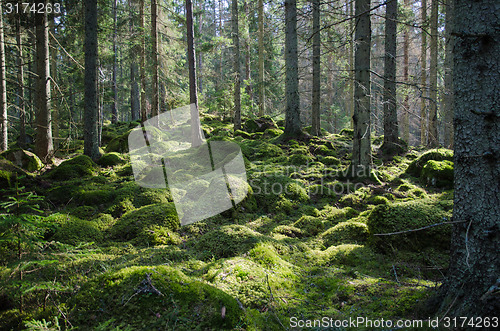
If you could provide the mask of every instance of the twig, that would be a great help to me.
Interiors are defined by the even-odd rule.
[[[400,284],[400,282],[399,282],[396,270],[394,264],[392,266],[394,272],[395,278],[397,283]]]
[[[466,256],[466,263],[468,268],[470,269],[469,258],[470,254],[468,244],[468,236],[469,230],[472,222],[472,218],[469,223],[466,231],[465,240]]]
[[[373,234],[375,236],[384,236],[402,234],[412,232],[420,231],[426,229],[441,225],[452,224],[460,223],[464,223],[466,221],[449,221],[451,222],[446,222],[438,223],[423,227],[415,229],[408,230],[396,232],[389,233]]]

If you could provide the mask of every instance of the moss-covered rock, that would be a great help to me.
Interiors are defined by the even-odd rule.
[[[101,323],[107,322],[107,329],[115,329],[119,326],[137,330],[169,329],[173,327],[180,330],[211,329],[234,329],[243,317],[243,312],[234,298],[222,291],[210,285],[191,279],[175,268],[167,266],[156,266],[154,267],[131,267],[105,273],[85,283],[71,301],[71,306],[74,306],[72,324],[86,328],[94,328]]]
[[[3,151],[0,155],[1,156],[10,161],[17,166],[30,172],[34,172],[40,170],[43,166],[43,164],[39,158],[34,153],[18,148]]]
[[[115,223],[111,230],[113,237],[128,240],[135,239],[149,227],[155,225],[164,227],[167,229],[175,231],[180,227],[179,219],[175,207],[173,203],[162,203],[153,205],[145,206],[138,209],[127,212]]]
[[[434,149],[425,152],[416,159],[412,161],[406,170],[406,173],[416,177],[420,177],[422,170],[425,165],[429,160],[442,161],[444,160],[453,161],[453,151],[448,149]]]
[[[289,163],[296,166],[306,166],[310,163],[314,161],[314,157],[310,156],[312,155],[297,153],[293,153],[289,158]]]
[[[275,128],[269,128],[264,131],[263,136],[265,138],[272,138],[280,136],[282,133],[283,135],[283,130]]]
[[[200,254],[202,259],[209,259],[213,257],[222,258],[232,257],[247,252],[263,239],[263,237],[260,233],[256,232],[245,226],[236,224],[223,226],[218,229],[209,232],[196,239],[192,244],[197,252]]]
[[[105,204],[109,203],[113,201],[115,197],[115,191],[110,189],[99,189],[97,190],[84,190],[80,192],[76,197],[77,200],[86,205],[94,205]]]
[[[128,137],[131,130],[130,130],[125,133],[119,136],[112,139],[107,145],[105,149],[106,153],[114,152],[121,153],[127,153],[128,151]]]
[[[251,133],[261,132],[265,132],[268,129],[276,129],[277,127],[275,123],[272,119],[273,118],[268,117],[264,117],[252,119],[248,119],[244,124],[245,131]]]
[[[347,207],[343,208],[342,209],[331,206],[327,206],[322,210],[320,211],[320,215],[330,222],[334,224],[344,221],[345,221],[358,216],[359,214],[360,213],[351,207]]]
[[[295,180],[283,174],[275,173],[264,173],[249,180],[249,184],[251,185],[258,206],[264,207],[274,211],[277,206],[277,204],[283,197],[292,202],[305,202],[309,200],[309,197],[306,190],[302,184]]]
[[[82,242],[98,242],[102,241],[103,237],[102,233],[94,222],[80,219],[74,216],[67,214],[56,213],[45,218],[45,222],[52,225],[51,226],[53,230],[46,234],[50,240],[53,240],[68,244],[75,245]]]
[[[377,234],[400,232],[422,228],[431,225],[449,221],[451,217],[452,201],[435,201],[428,199],[420,199],[411,201],[385,205],[379,205],[374,208],[369,215],[367,223],[370,234],[370,238],[369,242],[376,247],[386,250],[390,248],[409,250],[417,250],[426,247],[433,247],[443,249],[448,249],[450,242],[450,232],[451,226],[448,224],[436,226],[423,230],[394,235],[380,236],[374,236]]]
[[[159,245],[179,245],[182,241],[178,233],[164,226],[155,225],[151,225],[143,229],[137,238],[137,242],[142,244]]]
[[[326,247],[342,244],[361,244],[365,242],[368,238],[368,228],[366,224],[359,222],[351,221],[339,223],[333,227],[321,234],[321,238],[322,238]]]
[[[115,152],[111,152],[102,155],[97,162],[99,165],[107,167],[108,166],[114,166],[125,163],[126,161],[122,158],[120,154]]]
[[[91,206],[79,206],[70,211],[70,214],[76,217],[81,219],[88,220],[92,219],[97,213],[97,209],[95,207]]]
[[[59,180],[65,180],[84,177],[92,176],[97,168],[97,166],[88,156],[84,155],[80,155],[68,160],[63,162],[57,167],[48,173],[48,177],[52,179]]]
[[[236,130],[234,133],[235,138],[236,137],[239,136],[245,139],[252,139],[252,135],[244,131],[240,130]]]
[[[294,226],[284,225],[279,225],[273,229],[273,233],[281,234],[282,235],[293,238],[301,238],[305,235],[301,229]]]
[[[283,150],[279,147],[273,144],[264,142],[260,145],[259,146],[257,150],[257,157],[263,158],[278,157],[284,155],[284,154]]]
[[[446,160],[442,161],[428,160],[424,166],[421,173],[421,180],[427,185],[438,187],[444,187],[451,188],[453,185],[453,179],[454,175],[453,170],[453,162]]]
[[[323,231],[325,226],[322,220],[319,218],[311,216],[303,216],[292,225],[295,227],[301,229],[302,233],[309,236],[314,236]]]
[[[339,166],[341,162],[340,161],[339,159],[333,156],[324,156],[326,157],[322,157],[318,160],[322,163],[327,166]]]

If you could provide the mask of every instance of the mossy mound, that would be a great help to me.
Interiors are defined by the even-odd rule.
[[[321,234],[321,238],[322,238],[326,247],[342,244],[361,244],[365,242],[368,238],[368,228],[366,224],[359,222],[351,221],[349,222],[343,222],[339,223],[333,227]]]
[[[441,249],[448,249],[450,244],[450,232],[451,226],[448,224],[436,226],[423,230],[392,235],[382,236],[373,236],[377,234],[400,232],[417,229],[438,223],[450,221],[451,217],[452,201],[435,201],[428,199],[421,199],[411,201],[385,205],[378,205],[373,209],[368,217],[367,223],[370,234],[370,238],[369,242],[376,247],[386,250],[392,247],[393,249],[416,250],[428,247],[433,247]]]
[[[244,123],[244,127],[246,132],[253,133],[260,132],[264,132],[268,129],[277,129],[276,123],[269,117],[260,117],[262,118],[249,119]]]
[[[406,171],[407,173],[416,177],[420,177],[422,170],[427,162],[430,160],[441,161],[446,160],[453,161],[453,151],[448,149],[436,149],[434,150],[430,150],[425,152],[416,159],[411,162]]]
[[[259,206],[266,208],[269,210],[273,210],[278,207],[277,203],[284,198],[293,203],[296,202],[305,202],[309,200],[309,197],[305,188],[301,183],[289,177],[282,174],[268,173],[263,173],[257,177],[249,179],[249,182],[252,188],[254,196]]]
[[[105,149],[106,153],[116,152],[117,153],[127,153],[128,151],[128,137],[131,131],[132,130],[130,130],[125,133],[119,136],[112,139],[107,145]]]
[[[201,259],[209,259],[213,257],[220,258],[225,258],[239,255],[248,251],[264,238],[260,233],[256,232],[245,226],[233,224],[224,226],[209,232],[196,239],[193,244],[196,251],[201,254]]]
[[[303,216],[292,225],[295,227],[301,229],[302,233],[303,233],[309,236],[314,236],[323,231],[325,226],[324,225],[323,221],[319,218],[311,216]]]
[[[339,159],[333,156],[324,156],[319,159],[320,162],[327,166],[339,166],[341,162],[340,161]]]
[[[277,137],[283,134],[283,130],[274,128],[268,128],[270,129],[266,129],[263,134],[263,138],[272,138]]]
[[[279,225],[273,229],[273,233],[281,234],[282,235],[293,238],[301,238],[305,235],[304,234],[302,230],[294,226],[283,225]]]
[[[47,239],[73,245],[84,242],[100,242],[103,238],[102,232],[98,228],[95,222],[83,220],[67,214],[56,213],[45,218],[45,221],[52,230],[50,230],[46,233]]]
[[[167,229],[175,231],[180,227],[179,219],[175,207],[173,203],[161,203],[142,207],[138,209],[127,212],[117,221],[111,229],[112,236],[124,240],[129,240],[138,238],[149,227],[155,225],[164,227]]]
[[[342,209],[331,206],[327,206],[327,207],[320,211],[320,215],[330,222],[334,224],[356,217],[360,214],[360,213],[351,207],[347,207],[343,208]]]
[[[97,162],[99,165],[107,167],[108,166],[114,166],[125,163],[126,161],[122,158],[120,154],[115,152],[111,152],[103,155],[101,157]]]
[[[109,203],[113,201],[115,197],[116,193],[114,190],[106,189],[99,189],[97,190],[83,190],[76,195],[76,199],[82,203],[86,205],[96,205]]]
[[[24,176],[33,177],[25,171],[9,161],[4,159],[0,159],[0,187],[5,188],[13,186],[15,181],[18,177]]]
[[[48,173],[48,177],[52,179],[59,180],[67,180],[77,178],[92,176],[97,168],[97,166],[88,156],[84,155],[80,155],[68,160],[63,162],[57,167]]]
[[[421,173],[421,180],[427,185],[438,187],[442,187],[451,188],[453,185],[453,180],[454,176],[453,169],[453,162],[446,160],[442,161],[428,160],[424,166]]]
[[[174,268],[166,266],[157,266],[153,267],[132,267],[106,273],[86,283],[71,301],[75,307],[73,311],[73,324],[87,328],[92,328],[104,323],[107,329],[115,329],[119,327],[126,327],[137,330],[150,330],[175,328],[180,330],[211,329],[231,329],[237,326],[243,316],[243,312],[234,298],[222,291],[212,286],[190,278]]]
[[[43,164],[39,158],[33,153],[22,149],[16,148],[17,149],[12,149],[2,152],[0,155],[1,156],[10,161],[17,166],[30,172],[34,172],[40,170],[43,166]]]
[[[234,136],[237,137],[237,136],[241,137],[245,139],[252,139],[252,135],[244,131],[240,130],[236,130],[234,133]]]

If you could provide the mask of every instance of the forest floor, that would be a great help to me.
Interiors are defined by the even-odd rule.
[[[280,138],[282,130],[269,119],[245,121],[245,131],[232,132],[232,124],[210,115],[202,115],[202,127],[209,141],[231,141],[239,145],[245,158],[249,194],[237,206],[220,214],[186,226],[180,226],[169,189],[146,189],[135,183],[127,148],[127,135],[137,122],[104,126],[102,138],[105,155],[96,164],[82,155],[82,140],[65,142],[60,157],[68,160],[51,169],[27,172],[2,159],[0,170],[7,186],[0,193],[3,208],[0,217],[0,329],[56,330],[73,328],[99,330],[163,330],[226,329],[245,330],[328,329],[375,329],[369,323],[404,320],[423,320],[424,328],[430,315],[427,303],[447,271],[451,225],[427,226],[451,221],[452,203],[452,151],[414,149],[383,164],[376,153],[383,139],[373,136],[374,158],[377,178],[360,181],[349,180],[341,173],[348,167],[352,145],[352,131],[284,143]],[[358,325],[338,323],[363,317]],[[381,329],[397,329],[386,323]],[[383,237],[376,234],[403,232]],[[404,232],[424,227],[421,231]]]

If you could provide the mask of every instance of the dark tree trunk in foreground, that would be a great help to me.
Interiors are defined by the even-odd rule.
[[[500,74],[498,66],[498,56],[500,52],[500,34],[498,28],[498,20],[500,9],[496,0],[471,1],[467,0],[456,0],[454,5],[456,22],[453,33],[455,41],[453,78],[454,82],[455,135],[454,139],[455,157],[455,184],[453,220],[462,223],[454,224],[451,242],[451,259],[447,277],[441,289],[439,316],[486,317],[498,316],[500,309],[499,291],[500,285],[500,186],[498,181],[500,177],[500,110],[498,102]]]
[[[285,0],[285,32],[286,38],[285,51],[286,91],[285,127],[284,134],[288,136],[299,136],[303,133],[301,131],[300,114],[300,104],[298,88],[298,63],[297,40],[297,15],[296,0]]]
[[[7,115],[7,105],[6,84],[5,61],[4,35],[3,18],[3,11],[2,4],[0,1],[0,132],[0,152],[7,150],[8,146],[8,131],[7,124],[8,126]]]
[[[199,146],[202,144],[202,140],[198,108],[197,86],[196,73],[196,59],[194,47],[193,13],[193,6],[191,0],[186,0],[186,13],[187,35],[188,52],[189,74],[190,103],[191,105],[191,143],[193,147]]]
[[[427,125],[427,101],[425,97],[426,96],[427,84],[426,70],[427,56],[427,0],[421,0],[421,17],[422,21],[421,44],[421,91],[422,95],[420,98],[420,144],[425,146],[427,142]]]
[[[129,50],[130,62],[130,72],[131,88],[130,99],[131,115],[132,121],[139,120],[140,110],[140,92],[138,80],[138,76],[137,54],[138,48],[135,39],[131,37],[131,46]],[[133,1],[129,0],[129,31],[131,36],[133,36],[135,26],[134,22]]]
[[[446,14],[445,25],[445,49],[444,72],[444,94],[443,98],[444,128],[444,145],[448,148],[453,148],[453,81],[452,77],[453,67],[453,40],[451,33],[453,25],[453,12],[454,6],[453,0],[446,0],[445,7]]]
[[[405,25],[404,29],[403,44],[403,80],[405,83],[409,83],[409,44],[410,43],[409,36],[409,27]],[[410,128],[409,119],[409,111],[410,113],[409,104],[409,93],[405,92],[403,103],[403,134],[402,138],[406,143],[410,144],[410,136],[409,132]],[[404,0],[405,8],[409,8],[409,0]]]
[[[35,14],[36,38],[37,70],[38,77],[37,82],[37,90],[36,107],[37,111],[36,118],[36,133],[35,152],[43,162],[48,162],[53,151],[53,147],[51,123],[50,86],[49,50],[48,37],[48,25],[47,14]]]
[[[232,0],[232,29],[233,51],[234,52],[233,57],[234,87],[234,130],[241,129],[241,108],[240,83],[241,79],[240,74],[240,57],[239,38],[238,15],[238,0]]]
[[[143,122],[147,120],[146,97],[146,91],[145,56],[146,49],[145,42],[145,31],[144,4],[144,0],[139,0],[139,16],[140,38],[140,50],[139,54],[140,60],[140,103],[141,121]]]
[[[355,37],[355,72],[354,113],[353,117],[354,131],[353,147],[351,168],[353,177],[368,177],[371,166],[370,111],[370,57],[371,37],[370,6],[370,0],[356,0],[355,5],[356,24]]]
[[[430,68],[429,81],[430,88],[429,95],[430,99],[429,112],[428,141],[430,147],[437,147],[439,143],[438,137],[437,118],[437,110],[438,106],[437,93],[437,77],[438,55],[438,7],[439,5],[437,0],[432,0],[431,5],[430,30]]]
[[[385,158],[390,158],[396,154],[399,148],[399,139],[396,100],[396,54],[397,46],[396,42],[397,22],[396,24],[398,7],[397,0],[390,0],[386,6],[385,31],[385,54],[384,77],[383,110],[384,108],[384,141],[381,149]]]
[[[320,27],[320,0],[312,0],[313,20],[313,52],[313,67],[312,90],[312,121],[311,134],[315,136],[321,136],[320,110],[320,102],[321,96],[320,77],[321,73],[320,68],[320,53],[321,49],[320,42],[321,44]]]
[[[85,81],[84,128],[84,154],[95,160],[100,157],[99,147],[98,124],[99,119],[97,97],[97,63],[98,51],[97,28],[97,0],[85,0]]]

